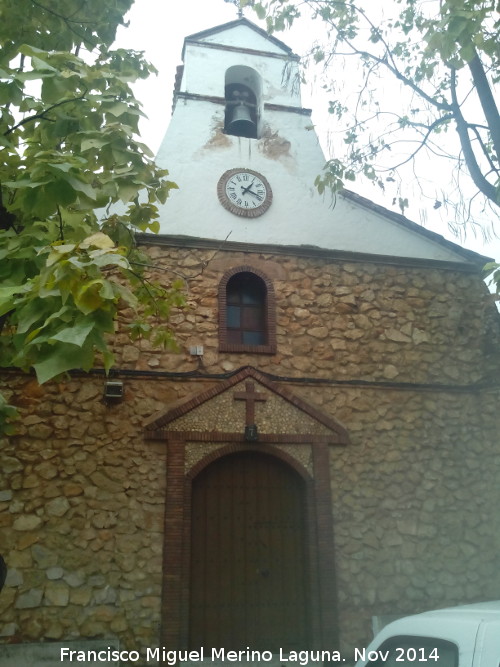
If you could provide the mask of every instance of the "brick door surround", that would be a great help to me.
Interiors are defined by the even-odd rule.
[[[193,480],[205,467],[221,458],[237,452],[255,451],[273,456],[294,469],[304,481],[308,530],[306,547],[309,561],[308,592],[310,615],[311,648],[333,648],[336,643],[337,613],[333,517],[330,481],[330,450],[332,445],[347,445],[348,435],[339,423],[271,381],[251,367],[247,367],[228,380],[224,380],[210,389],[201,392],[156,418],[147,426],[146,438],[165,442],[167,450],[162,593],[160,645],[170,650],[187,648],[189,639],[189,589],[191,522],[191,497]],[[255,421],[259,429],[259,441],[247,442],[244,435],[245,409],[242,390],[249,389],[250,380],[262,398],[265,393],[270,400],[255,405]],[[266,420],[264,406],[274,412],[296,410],[301,422],[312,427],[318,421],[318,427],[302,433],[291,425],[290,432],[278,427],[279,432],[270,432],[273,420]],[[210,402],[223,400],[227,411],[235,410],[236,414],[224,415],[224,422],[218,422],[222,405],[215,405],[212,412]],[[197,411],[205,408],[201,421],[207,425],[207,431],[201,427]],[[281,423],[290,422],[290,414]],[[227,432],[222,425],[228,424]]]

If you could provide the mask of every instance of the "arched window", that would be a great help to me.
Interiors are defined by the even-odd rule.
[[[224,130],[226,134],[250,138],[259,138],[261,108],[261,80],[259,74],[254,70],[245,66],[233,66],[226,71],[225,82],[225,117]]]
[[[264,275],[249,267],[239,267],[227,273],[222,280],[219,289],[220,351],[274,353],[276,349],[274,298],[274,291],[271,283]]]
[[[227,294],[227,343],[253,345],[263,345],[267,344],[266,317],[266,290],[265,285],[261,278],[252,273],[244,272],[235,275],[229,280],[226,288]]]

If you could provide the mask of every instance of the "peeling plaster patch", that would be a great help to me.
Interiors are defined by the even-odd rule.
[[[223,119],[216,118],[212,128],[212,133],[210,138],[203,147],[205,149],[228,148],[231,147],[232,143],[231,139],[223,132],[224,123]]]
[[[272,133],[269,132],[269,128],[266,128],[258,145],[260,152],[270,159],[279,160],[285,157],[290,158],[290,152],[291,142],[279,136],[278,132]]]

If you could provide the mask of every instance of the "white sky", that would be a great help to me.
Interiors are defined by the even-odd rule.
[[[174,80],[177,65],[181,64],[181,54],[184,38],[189,35],[238,18],[235,5],[218,0],[136,0],[127,18],[130,24],[128,28],[120,30],[117,46],[145,52],[146,58],[158,69],[158,75],[136,85],[135,92],[148,118],[142,125],[142,139],[153,151],[157,150],[165,132],[170,118]],[[306,50],[313,36],[303,24],[297,23],[293,30],[275,35],[287,44],[299,55]],[[470,232],[461,244],[471,249],[500,261],[500,239],[495,239],[486,243]],[[358,181],[349,186],[357,192],[391,209],[392,193],[385,202],[371,184],[364,185]],[[311,100],[307,90],[303,90],[302,98],[303,106],[313,108],[313,119],[322,140],[321,131],[318,121],[325,110],[326,100]],[[446,222],[436,216],[436,220],[428,219],[426,226],[453,241],[458,242],[447,227]],[[248,19],[265,28],[253,11],[246,9],[245,14]],[[418,212],[407,211],[408,217],[418,221]]]

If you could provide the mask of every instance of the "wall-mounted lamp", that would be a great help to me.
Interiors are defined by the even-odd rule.
[[[244,433],[245,441],[250,442],[255,442],[259,440],[259,436],[257,427],[254,423],[253,425],[249,425],[245,426],[245,431]]]
[[[120,380],[108,380],[105,382],[104,393],[104,398],[106,402],[120,402],[123,398],[123,382]]]

